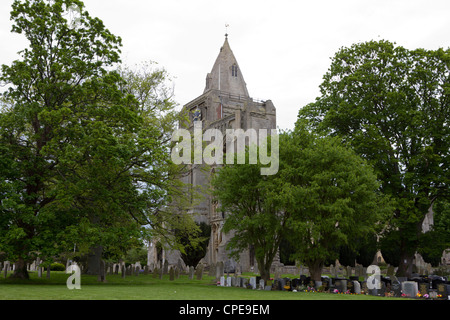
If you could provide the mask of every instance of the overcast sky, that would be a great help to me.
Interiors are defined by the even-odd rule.
[[[420,48],[433,49],[450,47],[450,0],[444,0],[380,0],[376,1],[356,0],[333,1],[329,0],[304,1],[284,0],[270,1],[256,0],[83,0],[91,15],[101,18],[109,30],[123,39],[122,61],[130,66],[145,61],[156,61],[174,77],[176,101],[182,106],[203,93],[206,75],[211,69],[224,41],[225,24],[229,24],[228,32],[230,45],[240,65],[250,96],[263,100],[271,99],[277,108],[278,127],[282,129],[293,129],[299,109],[314,100],[319,94],[318,88],[330,64],[330,59],[340,47],[364,41],[385,39],[410,49]],[[16,53],[27,45],[22,36],[10,33],[11,23],[9,16],[12,0],[0,0],[0,64],[9,64],[18,57]]]

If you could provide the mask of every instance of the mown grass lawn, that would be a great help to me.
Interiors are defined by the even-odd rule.
[[[97,282],[97,276],[81,275],[81,290],[69,290],[66,285],[69,275],[62,272],[52,272],[49,280],[44,273],[43,278],[38,278],[37,273],[31,272],[29,280],[16,280],[0,277],[0,300],[399,300],[394,298],[376,297],[365,295],[354,295],[302,292],[272,291],[250,290],[242,288],[224,287],[217,286],[213,277],[206,276],[201,280],[189,280],[187,275],[183,275],[171,282],[168,276],[164,276],[162,280],[151,275],[128,276],[124,279],[119,275],[108,275],[106,283]]]

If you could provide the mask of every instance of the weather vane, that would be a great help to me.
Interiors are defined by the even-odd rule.
[[[229,24],[225,24],[226,32],[225,36],[228,37],[228,32]]]

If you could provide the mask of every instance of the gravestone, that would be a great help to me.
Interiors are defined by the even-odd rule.
[[[148,273],[149,269],[147,265],[145,265],[144,268],[144,275],[148,275]]]
[[[135,275],[138,276],[139,276],[140,270],[140,266],[136,266],[134,270],[135,271]]]
[[[242,279],[241,282],[241,287],[246,288],[247,288],[248,280],[247,278],[240,278]]]
[[[351,293],[355,293],[354,290],[353,284],[353,280],[349,280],[351,281],[347,281],[347,291],[349,291]]]
[[[448,297],[446,296],[450,295],[450,292],[447,292],[447,285],[443,283],[438,283],[437,286],[437,293],[443,297]]]
[[[203,265],[198,265],[196,271],[196,279],[198,280],[202,280],[203,272]]]
[[[264,279],[260,279],[259,282],[258,286],[259,284],[259,289],[262,290],[265,288],[265,283]]]
[[[393,280],[391,283],[391,290],[393,291],[394,297],[401,297],[402,292],[401,288],[401,284],[400,281],[396,280]]]
[[[281,285],[279,281],[281,280],[277,278],[277,280],[276,278],[273,282],[273,285],[272,286],[273,290],[277,291],[281,290]]]
[[[252,289],[256,289],[256,277],[251,277],[249,283]]]
[[[359,282],[359,281],[352,280],[354,281],[352,281],[354,293],[357,294],[361,294],[361,286]]]
[[[286,291],[291,291],[292,289],[292,287],[291,282],[292,282],[290,278],[283,278],[283,290]]]
[[[227,277],[226,280],[226,286],[228,287],[232,287],[233,277]]]
[[[156,266],[153,270],[153,278],[157,278],[159,276],[160,272],[159,268],[157,267]]]
[[[402,283],[402,292],[408,297],[416,297],[416,296],[418,292],[418,283],[414,281],[405,281],[403,282]]]
[[[192,280],[194,279],[194,275],[195,271],[193,266],[190,266],[189,269],[189,279]]]
[[[429,294],[429,284],[427,283],[420,283],[419,286],[419,290],[421,295],[428,294]]]
[[[220,278],[220,286],[224,287],[225,285],[225,278],[226,277],[222,276]]]
[[[9,267],[9,262],[5,262],[4,269],[3,268],[4,274],[4,278],[8,277],[7,276],[7,274],[9,270],[8,271]]]
[[[170,267],[169,272],[169,279],[170,281],[174,281],[175,279],[175,271],[173,267]]]
[[[209,266],[209,270],[208,275],[209,276],[213,277],[216,276],[216,265],[217,264],[213,263]]]
[[[334,284],[335,288],[340,292],[346,292],[347,290],[347,281],[346,279],[342,279],[338,278],[339,279],[335,279]]]

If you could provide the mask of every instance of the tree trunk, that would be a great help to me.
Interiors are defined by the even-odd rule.
[[[24,279],[29,279],[29,274],[28,274],[26,261],[22,258],[19,258],[15,264],[15,270],[11,278]]]
[[[412,262],[413,264],[414,255],[403,253],[401,257],[398,269],[396,273],[396,276],[402,277],[406,277],[410,278],[412,274]]]
[[[321,276],[323,265],[323,263],[318,262],[314,262],[306,265],[308,265],[309,272],[311,276],[311,280],[317,281],[321,281]]]
[[[86,274],[91,275],[100,275],[100,271],[103,247],[102,246],[98,246],[94,248],[92,248],[92,252],[88,255],[87,260],[87,267]]]
[[[272,262],[268,263],[264,263],[264,259],[256,259],[257,261],[258,267],[260,274],[261,278],[266,282],[270,280],[270,269]]]

